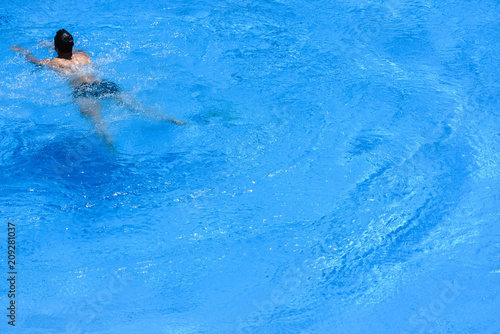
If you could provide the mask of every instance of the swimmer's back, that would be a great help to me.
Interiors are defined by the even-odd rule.
[[[59,57],[49,60],[46,64],[51,67],[58,72],[66,76],[70,79],[72,85],[77,85],[90,83],[95,81],[98,79],[90,73],[89,67],[92,63],[89,56],[86,52],[78,50],[74,50],[71,59],[59,58]]]

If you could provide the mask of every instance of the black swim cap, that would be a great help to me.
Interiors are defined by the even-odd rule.
[[[64,53],[70,53],[72,52],[72,48],[74,45],[73,36],[68,32],[64,29],[60,29],[62,30],[57,31],[56,35],[54,38],[54,43],[55,47],[59,52]]]

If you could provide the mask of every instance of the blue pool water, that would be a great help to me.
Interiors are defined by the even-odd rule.
[[[302,333],[500,333],[500,173],[500,61],[500,3],[496,1],[323,1],[158,1],[4,1],[0,7],[0,169],[1,264],[0,333]],[[121,106],[106,101],[102,115],[117,144],[115,154],[108,150],[71,101],[71,88],[56,73],[34,67],[8,48],[16,44],[29,48],[37,57],[55,56],[36,42],[51,38],[62,27],[74,34],[77,48],[89,52],[103,77],[118,84],[147,106],[189,122],[182,127],[131,114]],[[15,222],[17,235],[16,328],[7,325],[7,221]]]

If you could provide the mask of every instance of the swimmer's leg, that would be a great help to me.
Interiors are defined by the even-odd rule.
[[[145,107],[131,95],[123,92],[114,95],[114,98],[121,104],[125,106],[132,112],[143,115],[152,119],[163,121],[168,121],[180,125],[186,124],[186,122],[180,121],[174,118],[168,116],[155,109],[151,108],[147,108]]]
[[[101,113],[100,115],[101,106],[100,102],[97,100],[89,98],[80,98],[76,101],[78,101],[80,111],[83,116],[91,121],[96,133],[105,143],[107,148],[111,151],[116,151],[114,147],[114,140],[108,133],[107,127],[102,120]]]

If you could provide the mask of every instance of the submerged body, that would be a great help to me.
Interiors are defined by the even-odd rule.
[[[119,86],[112,82],[100,79],[94,72],[92,68],[93,66],[90,57],[86,52],[79,50],[74,50],[70,57],[66,58],[59,57],[49,60],[41,61],[45,64],[49,66],[59,73],[63,75],[68,79],[69,83],[73,89],[73,96],[75,99],[82,98],[99,98],[108,97],[122,92]]]
[[[13,50],[25,55],[27,60],[35,64],[45,66],[64,76],[68,81],[73,90],[73,97],[78,103],[81,114],[91,120],[94,126],[96,133],[105,141],[108,146],[114,150],[113,142],[113,138],[109,135],[106,127],[102,120],[100,113],[101,108],[100,99],[107,98],[114,98],[118,102],[125,105],[129,110],[145,114],[145,115],[156,119],[169,121],[178,124],[184,124],[184,122],[171,118],[167,117],[163,114],[154,110],[147,110],[138,102],[129,95],[125,94],[121,88],[116,84],[110,81],[101,79],[97,74],[90,57],[86,52],[79,50],[73,50],[73,37],[64,29],[58,31],[54,40],[54,48],[58,55],[56,58],[40,60],[31,55],[28,51],[17,46],[12,47]]]

